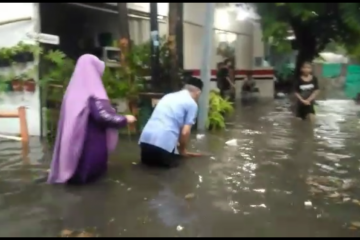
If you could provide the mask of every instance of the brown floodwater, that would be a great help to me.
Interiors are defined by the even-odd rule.
[[[313,125],[294,118],[290,112],[287,100],[254,103],[247,107],[239,106],[226,131],[194,136],[191,142],[191,149],[209,153],[207,157],[188,159],[179,168],[168,170],[144,168],[140,163],[136,137],[122,137],[116,152],[111,156],[108,175],[99,182],[85,186],[50,186],[43,182],[51,156],[37,139],[31,140],[29,156],[23,158],[20,144],[10,141],[0,140],[0,237],[40,237],[71,236],[84,237],[88,236],[113,237],[259,237],[335,237],[360,236],[360,190],[359,186],[360,154],[360,135],[358,109],[351,101],[320,101],[317,107],[317,123]]]

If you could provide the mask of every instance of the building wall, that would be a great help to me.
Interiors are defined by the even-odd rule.
[[[216,64],[223,59],[216,53],[218,43],[225,40],[232,42],[235,47],[236,62],[235,71],[236,75],[237,97],[240,97],[240,93],[242,82],[245,76],[249,76],[255,79],[260,90],[260,95],[264,97],[273,97],[273,73],[272,69],[264,69],[261,65],[256,65],[255,57],[264,58],[264,46],[261,40],[261,30],[259,26],[248,21],[236,21],[236,13],[227,11],[224,7],[216,7],[215,14],[213,36],[214,41],[211,60],[212,76],[215,77],[216,73]],[[199,76],[201,64],[203,27],[205,20],[205,3],[184,3],[184,66],[186,70],[192,70],[195,76]],[[39,31],[39,26],[38,15],[39,8],[37,3],[0,3],[0,21],[2,20],[26,16],[32,16],[33,20],[28,22],[16,23],[6,26],[0,26],[0,47],[4,47],[13,46],[22,40],[25,40],[25,34],[30,31]],[[30,135],[40,135],[40,111],[39,92],[36,90],[35,94],[27,95],[14,93],[3,95],[0,101],[0,110],[15,110],[19,105],[24,105],[28,107],[27,114]],[[87,28],[82,30],[96,38],[96,35],[101,32],[112,32],[116,39],[118,36],[118,30],[116,24],[118,20],[116,12],[106,12],[93,9],[84,10],[83,16],[87,19]],[[137,43],[142,43],[150,38],[150,24],[148,19],[142,19],[132,17],[129,22],[131,38]],[[19,125],[17,120],[9,119],[0,119],[0,132],[5,133],[19,133]],[[128,3],[128,7],[132,9],[145,12],[149,12],[149,3]],[[168,3],[158,3],[158,7],[159,15],[167,17],[168,13]],[[160,35],[166,35],[168,31],[168,25],[166,21],[159,21],[159,28]],[[50,12],[52,19],[64,17],[61,10]],[[211,88],[217,87],[215,81],[211,81]],[[6,71],[6,69],[0,69],[0,73]],[[101,17],[95,17],[96,14]],[[51,25],[51,21],[47,24]],[[53,32],[45,32],[51,34]]]
[[[273,69],[268,67],[263,67],[264,53],[264,44],[262,40],[262,33],[261,28],[258,24],[248,21],[236,21],[236,12],[230,12],[223,7],[217,6],[215,11],[213,37],[213,45],[211,61],[212,76],[214,81],[216,74],[216,64],[224,59],[216,53],[218,44],[225,39],[230,42],[235,46],[236,63],[235,69],[236,89],[236,96],[240,97],[242,81],[246,76],[250,76],[255,80],[260,91],[260,96],[265,97],[273,97],[274,88],[273,79]],[[193,70],[194,76],[200,76],[200,72],[203,40],[206,5],[205,3],[184,3],[184,68],[187,70]],[[137,43],[148,40],[150,36],[148,20],[130,20],[130,31],[132,39]],[[150,3],[128,3],[128,8],[149,13]],[[168,16],[168,3],[158,3],[158,14],[162,16]],[[159,29],[160,35],[168,34],[168,23],[159,23]],[[211,80],[211,88],[216,88],[216,82]],[[255,58],[260,59],[260,64],[256,64]]]
[[[264,58],[264,45],[262,41],[261,27],[248,21],[236,21],[236,12],[230,12],[222,7],[217,7],[215,12],[213,36],[213,45],[211,61],[212,76],[214,80],[216,73],[216,64],[224,59],[216,53],[218,44],[225,40],[233,43],[235,47],[236,63],[235,70],[236,76],[237,96],[240,97],[240,93],[242,82],[245,76],[250,76],[254,78],[260,90],[261,96],[268,97],[273,96],[273,69],[255,65],[255,57],[262,59]],[[193,70],[195,76],[199,76],[200,72],[203,40],[203,27],[205,19],[205,3],[184,3],[184,68],[187,70]],[[118,38],[118,30],[116,24],[118,19],[116,10],[112,13],[99,11],[92,9],[83,9],[82,17],[85,18],[89,27],[85,32],[94,36],[101,32],[113,32],[114,38]],[[143,19],[131,17],[129,21],[131,38],[137,45],[150,39],[150,23],[148,19]],[[158,3],[158,12],[160,16],[165,16],[164,20],[159,20],[159,30],[160,36],[167,35],[168,31],[167,17],[168,15],[168,3]],[[128,3],[128,7],[135,10],[149,13],[149,3]],[[211,88],[217,87],[215,81],[211,81]],[[106,3],[110,5],[115,5],[115,3]],[[58,13],[50,13],[53,15]]]
[[[219,61],[223,60],[221,56],[217,55],[217,47],[219,43],[225,39],[229,42],[232,42],[235,47],[235,54],[236,62],[235,71],[236,97],[240,98],[241,94],[242,81],[246,76],[254,78],[260,91],[260,96],[265,97],[273,97],[274,88],[273,79],[273,68],[262,68],[262,64],[256,65],[255,57],[264,59],[264,45],[262,39],[262,34],[260,26],[249,21],[240,21],[236,20],[236,12],[229,12],[226,8],[220,7],[216,7],[215,14],[213,36],[214,40],[213,45],[211,64],[212,72],[212,77],[215,78],[216,72],[216,66]],[[202,52],[202,44],[203,28],[205,20],[205,15],[206,3],[185,3],[184,10],[184,65],[186,69],[193,69],[194,75],[199,76],[200,72]],[[212,89],[216,87],[216,82],[212,80],[211,85]]]
[[[38,26],[38,7],[37,3],[0,3],[0,22],[3,21],[25,17],[32,17],[32,21],[14,23],[2,26],[0,26],[0,47],[10,47],[15,46],[18,42],[23,41],[30,44],[34,42],[26,38],[26,32],[37,32]],[[15,110],[20,106],[26,106],[27,108],[26,114],[27,114],[28,129],[30,135],[40,135],[40,109],[39,92],[38,89],[33,93],[0,93],[0,111],[6,110],[11,111]],[[17,134],[20,132],[18,119],[8,119],[0,118],[0,133],[11,134]],[[21,73],[24,69],[33,67],[33,63],[15,69],[17,73]],[[7,68],[0,68],[0,74],[5,74],[11,69]]]

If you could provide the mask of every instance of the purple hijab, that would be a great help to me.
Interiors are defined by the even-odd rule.
[[[77,62],[71,79],[67,87],[62,103],[56,139],[49,177],[48,178],[48,183],[66,183],[72,177],[76,170],[82,151],[86,133],[87,123],[89,116],[88,99],[92,96],[101,99],[108,99],[106,91],[103,85],[101,77],[105,69],[105,64],[94,55],[86,54],[80,57]],[[107,145],[109,151],[113,150],[116,146],[118,139],[118,131],[114,129],[107,129]]]

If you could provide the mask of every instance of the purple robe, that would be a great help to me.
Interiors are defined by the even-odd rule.
[[[107,169],[108,152],[107,143],[107,137],[106,133],[108,128],[113,128],[117,129],[126,126],[127,122],[126,118],[117,114],[108,100],[101,100],[91,97],[88,101],[90,113],[86,129],[86,135],[81,155],[76,169],[74,175],[70,178],[69,183],[82,184],[93,181],[104,175]]]
[[[106,131],[106,140],[102,141],[107,143],[108,152],[111,152],[116,147],[118,139],[118,130],[115,128],[105,127],[103,120],[101,124],[99,118],[95,118],[90,112],[89,100],[93,97],[97,99],[109,100],[101,78],[105,69],[105,63],[100,60],[94,55],[84,54],[78,60],[64,96],[61,107],[60,116],[52,161],[48,179],[48,183],[53,184],[59,184],[68,183],[70,179],[74,176],[75,172],[78,168],[80,159],[86,150],[83,149],[91,124],[87,124],[90,118],[98,123],[96,127],[103,126]],[[97,104],[102,103],[103,105],[100,111],[105,117],[108,124],[110,119],[120,121],[120,117],[110,118],[115,112],[110,108],[103,106],[108,106],[110,102],[106,103],[101,101]]]

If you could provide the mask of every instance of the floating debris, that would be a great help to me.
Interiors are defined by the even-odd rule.
[[[265,204],[261,204],[259,205],[250,205],[250,207],[259,208],[266,208],[266,205]]]
[[[354,187],[355,187],[356,183],[356,181],[347,179],[348,180],[343,180],[344,182],[341,187],[343,191],[344,190],[348,190]]]
[[[196,140],[197,138],[199,140],[204,138],[206,136],[203,134],[197,134],[196,136]]]
[[[61,231],[60,236],[61,237],[70,237],[73,233],[73,231],[71,230],[65,229]]]
[[[94,237],[94,235],[88,232],[84,231],[74,231],[66,229],[65,229],[61,231],[60,236],[61,237]]]
[[[230,140],[224,143],[227,145],[232,146],[237,146],[237,139],[234,139]]]
[[[358,205],[360,205],[360,201],[356,199],[353,199],[352,202]]]
[[[351,224],[353,227],[360,228],[360,222],[356,221],[352,222],[351,223]]]
[[[195,196],[195,194],[194,193],[190,193],[186,195],[185,194],[185,199],[189,200],[194,198]]]
[[[84,231],[82,232],[76,236],[74,237],[90,237],[88,238],[93,237],[95,236],[90,233]]]
[[[311,201],[308,201],[304,202],[304,205],[307,207],[311,207],[312,206],[312,202]]]
[[[254,189],[253,191],[263,193],[267,191],[264,189]]]
[[[339,193],[336,192],[334,193],[328,196],[331,198],[337,198],[341,196]]]
[[[176,229],[178,230],[176,231],[182,231],[183,229],[184,228],[180,225],[178,225]]]

